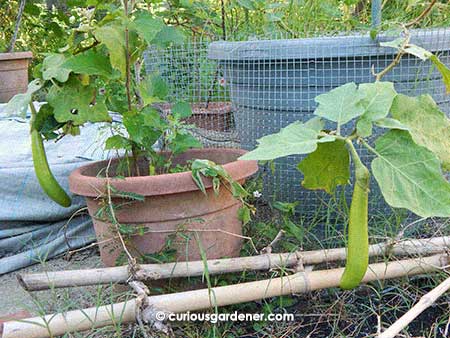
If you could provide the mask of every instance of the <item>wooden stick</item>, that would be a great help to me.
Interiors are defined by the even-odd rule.
[[[255,270],[268,270],[272,268],[291,267],[301,263],[308,265],[344,260],[346,259],[346,249],[342,248],[289,253],[271,254],[266,254],[255,256],[224,259],[208,260],[209,275]],[[28,291],[34,291],[55,288],[94,285],[114,283],[125,283],[129,277],[128,266],[122,266],[108,268],[62,271],[17,275],[20,284]],[[450,245],[450,237],[437,237],[425,239],[407,240],[392,244],[382,243],[369,246],[369,256],[379,256],[390,252],[394,255],[402,256],[409,255],[430,255],[444,252]],[[192,276],[201,276],[204,272],[204,266],[202,261],[140,265],[141,269],[137,275],[140,280],[155,280],[169,278]]]
[[[380,338],[390,338],[394,337],[402,330],[407,326],[419,315],[430,306],[441,296],[450,289],[450,277],[435,288],[423,296],[421,298],[417,304],[413,306],[410,310],[401,317],[392,325],[386,330],[382,333],[377,336]]]
[[[207,309],[216,306],[222,306],[258,300],[277,296],[308,292],[316,290],[338,286],[344,269],[338,268],[328,270],[305,272],[299,272],[289,276],[265,280],[212,288],[211,290],[205,289],[148,297],[148,302],[152,309],[177,313]],[[70,332],[90,330],[94,327],[101,327],[120,322],[122,324],[136,322],[136,299],[125,302],[67,312],[63,314],[54,314],[43,317],[36,317],[21,321],[12,321],[4,323],[3,338],[44,338],[61,335]],[[422,258],[410,259],[386,263],[371,264],[363,280],[364,284],[370,281],[387,279],[433,272],[439,270],[448,263],[448,255],[442,254]],[[211,304],[212,299],[216,304]]]

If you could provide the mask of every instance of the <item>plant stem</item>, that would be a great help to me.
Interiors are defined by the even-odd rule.
[[[406,28],[409,28],[417,24],[418,23],[428,15],[433,7],[437,1],[438,0],[432,0],[425,10],[416,18],[405,25]]]
[[[226,14],[225,9],[225,5],[224,1],[226,0],[221,0],[221,20],[222,36],[223,40],[225,40],[227,39],[226,34],[226,25],[225,20]]]
[[[395,67],[399,64],[401,59],[405,53],[405,49],[408,45],[410,41],[410,35],[408,30],[404,26],[405,38],[402,44],[399,49],[398,53],[392,62],[384,69],[380,72],[378,73],[374,73],[375,77],[376,77],[376,81],[380,81],[383,77]]]
[[[26,1],[27,0],[21,0],[17,17],[15,27],[14,32],[7,50],[7,52],[13,52],[14,48],[16,42],[19,29]]]
[[[132,111],[131,87],[131,72],[129,42],[129,31],[127,27],[125,29],[125,45],[126,77],[125,81],[126,93],[127,97],[128,111]],[[138,151],[137,147],[133,145],[132,150],[133,163],[135,170],[135,175],[140,177],[140,173],[138,161]],[[124,13],[127,19],[129,15],[128,4],[128,0],[123,0],[124,9]]]
[[[125,28],[125,47],[126,75],[126,84],[125,82],[127,99],[128,106],[128,110],[131,111],[132,107],[131,94],[131,73],[130,62],[129,41],[129,33],[128,28]],[[126,17],[128,18],[128,0],[124,0],[124,12]]]

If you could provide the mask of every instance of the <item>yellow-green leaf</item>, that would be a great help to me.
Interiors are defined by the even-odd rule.
[[[430,95],[424,95],[417,97],[411,97],[404,95],[398,95],[394,101],[391,111],[391,116],[410,129],[412,137],[417,144],[427,148],[436,154],[441,161],[444,170],[450,171],[450,119],[442,112],[434,101]]]
[[[340,140],[336,140],[333,142],[320,143],[315,151],[306,156],[298,165],[298,169],[303,173],[304,177],[302,184],[305,188],[313,190],[323,190],[332,195],[338,185],[346,185],[349,181],[350,175],[350,171],[349,167],[350,163],[349,154],[344,141]]]
[[[105,45],[108,50],[109,54],[110,60],[112,67],[120,71],[124,78],[126,71],[126,59],[125,36],[125,32],[124,28],[118,25],[105,25],[95,30],[94,35],[101,43]]]

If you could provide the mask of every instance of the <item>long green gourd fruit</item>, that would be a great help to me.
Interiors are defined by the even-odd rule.
[[[369,259],[368,224],[368,207],[369,179],[370,177],[368,169],[362,163],[356,153],[353,157],[355,161],[355,184],[350,209],[348,229],[348,236],[347,257],[345,269],[340,281],[340,287],[347,290],[352,289],[358,286],[363,278],[368,267]]]
[[[36,175],[41,186],[45,193],[54,201],[64,207],[69,207],[71,204],[71,199],[64,190],[59,184],[53,175],[49,167],[41,134],[40,135],[39,131],[32,127],[31,134],[32,156]]]

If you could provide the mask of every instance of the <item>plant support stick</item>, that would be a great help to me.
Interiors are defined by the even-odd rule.
[[[280,268],[291,267],[301,263],[305,265],[312,265],[337,261],[346,259],[346,248],[336,248],[324,250],[302,251],[287,253],[276,253],[245,257],[207,260],[209,275],[246,271],[269,270],[273,268]],[[36,291],[57,288],[118,283],[126,283],[129,277],[128,266],[115,267],[65,271],[57,271],[17,275],[20,283],[27,291]],[[405,240],[395,243],[380,243],[369,246],[369,256],[382,256],[388,254],[394,256],[405,256],[430,255],[445,252],[450,246],[450,237],[437,237],[432,238]],[[136,276],[143,280],[147,281],[194,276],[202,276],[204,272],[204,261],[191,261],[189,262],[181,262],[158,264],[142,264]]]
[[[148,297],[148,302],[153,312],[162,311],[177,313],[207,309],[217,306],[223,306],[258,300],[277,296],[308,292],[338,286],[344,269],[335,269],[296,273],[290,276],[212,288],[211,290],[203,289]],[[6,322],[4,325],[3,338],[42,338],[58,336],[70,332],[83,331],[115,324],[120,318],[120,323],[124,324],[136,321],[136,299],[125,302],[81,310],[70,311],[63,314],[56,314],[48,315],[44,318],[38,317],[17,321]],[[448,256],[444,254],[421,258],[384,263],[371,264],[363,280],[366,283],[372,281],[409,276],[437,271],[448,264]],[[214,293],[215,304],[210,304],[210,292]]]

